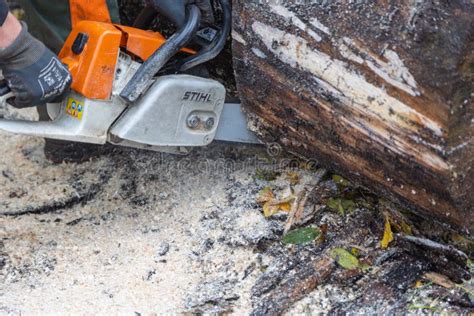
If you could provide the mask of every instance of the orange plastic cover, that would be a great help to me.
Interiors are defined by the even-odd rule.
[[[73,80],[72,85],[72,89],[86,97],[92,99],[109,99],[111,95],[115,71],[115,67],[117,62],[122,35],[121,31],[116,28],[111,24],[98,22],[86,21],[81,21],[73,29],[66,41],[59,55],[63,63],[67,64],[72,75]],[[76,38],[79,33],[83,33],[88,35],[88,40],[82,53],[76,55],[72,50],[72,46]]]
[[[71,73],[73,78],[72,89],[84,96],[90,99],[96,99],[105,100],[110,99],[112,91],[115,74],[115,70],[119,52],[121,48],[134,57],[138,57],[142,60],[146,60],[160,47],[167,41],[160,33],[142,30],[130,27],[115,25],[108,23],[88,21],[80,21],[73,29],[66,41],[59,55],[63,63],[67,64]],[[72,51],[72,47],[79,33],[87,34],[88,38],[87,42],[84,47],[83,51],[77,54]],[[183,49],[182,51],[193,55],[195,51],[188,49]]]
[[[87,20],[92,21],[97,21],[102,22],[111,23],[111,19],[106,0],[69,0],[70,8],[71,21],[73,28],[81,21]]]
[[[155,32],[147,31],[131,27],[124,26],[120,25],[115,25],[118,29],[122,30],[124,35],[122,39],[121,47],[126,48],[127,52],[128,52],[138,57],[143,60],[147,60],[156,50],[158,48],[162,46],[166,41],[165,37],[161,33]],[[182,51],[191,54],[197,53],[193,50],[184,48]]]

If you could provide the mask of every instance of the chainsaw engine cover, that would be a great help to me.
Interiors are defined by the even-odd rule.
[[[130,106],[110,129],[109,139],[111,143],[119,145],[123,142],[147,146],[173,147],[186,146],[204,146],[210,144],[214,139],[224,105],[226,91],[223,85],[216,81],[188,75],[170,75],[159,77],[155,82],[141,98],[134,104]]]

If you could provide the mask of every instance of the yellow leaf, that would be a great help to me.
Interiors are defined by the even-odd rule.
[[[383,249],[387,249],[389,245],[393,240],[393,233],[391,227],[390,221],[388,217],[387,217],[385,221],[385,228],[382,241],[381,242],[381,248]]]
[[[256,199],[257,202],[259,203],[263,203],[271,201],[273,201],[275,198],[274,194],[271,188],[270,187],[266,187],[261,191],[260,192]]]
[[[290,212],[292,208],[292,203],[296,197],[295,195],[290,193],[288,196],[280,200],[277,200],[271,188],[266,186],[259,194],[256,199],[257,202],[263,204],[263,212],[265,217],[269,217],[281,211]]]
[[[278,212],[278,206],[273,204],[272,201],[267,201],[263,206],[264,215],[265,217],[269,217],[273,215]]]
[[[421,288],[419,287],[423,286],[423,284],[421,280],[417,280],[415,284],[415,288]]]
[[[405,234],[409,235],[413,235],[412,229],[410,225],[407,223],[403,221],[400,224],[402,230]]]
[[[278,204],[279,209],[286,212],[290,212],[292,207],[292,204],[289,202],[285,202]]]

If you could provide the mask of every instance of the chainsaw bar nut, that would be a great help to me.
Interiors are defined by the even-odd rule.
[[[211,117],[207,119],[205,123],[205,127],[209,130],[210,130],[214,127],[215,123],[215,119],[212,117]]]
[[[187,123],[188,127],[192,129],[197,129],[199,126],[200,122],[200,118],[198,116],[194,115],[193,115],[188,118]]]

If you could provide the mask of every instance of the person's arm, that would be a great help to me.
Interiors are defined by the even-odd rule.
[[[18,21],[12,14],[8,12],[8,7],[4,0],[0,0],[0,68],[7,83],[15,97],[11,103],[15,106],[20,108],[41,105],[50,102],[54,102],[61,98],[67,91],[72,81],[71,75],[68,70],[50,50],[42,43],[29,34],[25,23]]]
[[[5,0],[0,0],[0,48],[5,48],[12,44],[15,39],[19,34],[21,30],[21,25],[19,22],[9,11],[8,5],[6,4]]]

